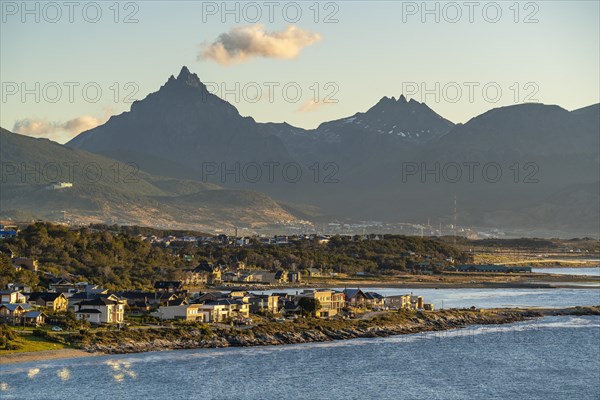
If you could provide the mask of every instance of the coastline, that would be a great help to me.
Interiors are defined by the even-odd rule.
[[[475,325],[500,325],[529,320],[546,316],[575,315],[600,315],[600,306],[557,309],[510,309],[462,310],[442,310],[430,312],[416,312],[408,313],[386,312],[367,320],[310,320],[310,327],[293,322],[267,324],[246,330],[212,328],[209,334],[195,326],[155,330],[142,337],[139,331],[125,331],[82,345],[80,349],[69,349],[16,353],[0,356],[1,365],[48,360],[86,357],[113,354],[123,354],[186,349],[263,346],[293,344],[391,336],[457,329]]]
[[[593,289],[595,288],[600,289],[600,279],[591,276],[591,279],[565,280],[560,281],[555,278],[556,282],[549,281],[529,282],[480,282],[464,283],[442,282],[422,282],[412,281],[408,282],[388,281],[383,280],[377,281],[369,281],[365,280],[361,281],[350,280],[346,281],[310,282],[305,285],[299,286],[284,285],[273,287],[258,287],[254,285],[239,285],[206,289],[207,288],[198,289],[202,291],[245,290],[254,292],[275,291],[282,289],[286,290],[291,289],[303,290],[313,288],[323,288],[342,289],[350,287],[369,288],[395,288],[400,289],[404,288],[409,289]]]

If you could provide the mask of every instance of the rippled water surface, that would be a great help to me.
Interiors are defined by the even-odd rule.
[[[251,348],[206,349],[85,358],[10,365],[3,366],[0,375],[0,398],[5,399],[147,399],[155,398],[198,399],[504,399],[600,399],[600,317],[567,317],[546,317],[546,318],[514,324],[495,326],[478,326],[452,331],[379,338],[296,345]]]

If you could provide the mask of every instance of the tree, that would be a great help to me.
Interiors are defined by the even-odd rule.
[[[6,284],[13,282],[16,273],[15,269],[12,265],[10,257],[9,257],[3,253],[0,253],[0,287],[4,288]]]
[[[298,305],[306,314],[314,315],[321,307],[321,302],[317,299],[312,298],[308,297],[303,297],[299,300]]]
[[[39,278],[36,272],[34,272],[24,269],[19,270],[21,271],[16,272],[14,279],[16,282],[27,285],[33,288],[37,287],[39,283]]]

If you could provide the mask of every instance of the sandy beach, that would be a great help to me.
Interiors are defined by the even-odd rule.
[[[92,353],[77,349],[62,349],[58,350],[53,350],[30,352],[25,352],[6,354],[0,354],[0,365],[25,362],[49,360],[57,359],[86,357],[102,355],[102,353]]]

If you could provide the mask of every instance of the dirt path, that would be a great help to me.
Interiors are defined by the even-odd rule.
[[[364,320],[372,318],[378,315],[386,313],[388,311],[373,311],[365,313],[361,315],[360,315],[359,319]]]

